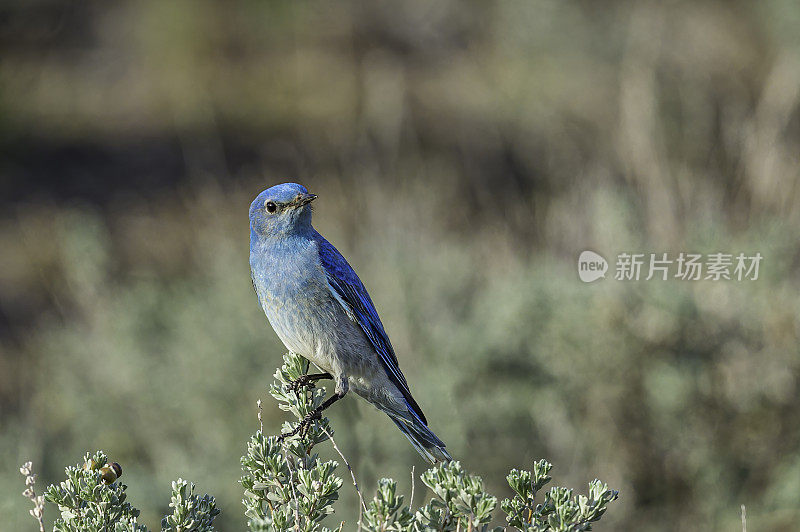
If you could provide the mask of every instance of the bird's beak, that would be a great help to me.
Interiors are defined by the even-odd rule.
[[[298,196],[293,203],[298,207],[305,205],[317,198],[317,195],[308,193],[304,193],[299,195]]]

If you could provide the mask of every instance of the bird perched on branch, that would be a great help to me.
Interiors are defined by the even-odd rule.
[[[412,396],[389,339],[366,289],[352,268],[338,250],[313,228],[311,202],[317,197],[300,184],[286,183],[274,186],[260,193],[250,206],[250,264],[253,283],[260,303],[271,325],[288,350],[305,357],[324,372],[306,376],[295,385],[302,386],[327,377],[335,381],[335,393],[304,419],[291,435],[303,429],[324,410],[351,390],[387,414],[422,456],[431,463],[451,460],[443,442],[429,429],[423,412]]]

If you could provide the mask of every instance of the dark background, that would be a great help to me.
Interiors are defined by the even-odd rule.
[[[0,8],[0,508],[4,529],[33,529],[17,465],[33,459],[41,488],[87,451],[102,448],[123,465],[131,499],[151,528],[167,509],[170,480],[182,475],[219,499],[221,530],[243,529],[238,459],[257,424],[255,401],[263,398],[265,423],[274,432],[285,417],[265,391],[283,350],[259,308],[249,280],[247,208],[257,192],[280,181],[299,181],[318,194],[314,225],[345,254],[370,290],[416,397],[452,453],[503,498],[507,471],[544,457],[554,463],[554,482],[580,488],[597,476],[621,491],[598,530],[734,530],[743,503],[756,530],[789,530],[800,517],[800,417],[798,333],[800,81],[800,5],[790,0],[629,2],[620,1],[440,2],[79,2],[6,1]],[[758,281],[578,281],[575,259],[588,248],[613,262],[619,252],[761,253],[764,257]],[[351,398],[330,411],[337,438],[369,495],[380,476],[393,476],[408,494],[412,464],[419,475],[425,465],[386,417]],[[353,520],[357,502],[347,480],[334,520]]]

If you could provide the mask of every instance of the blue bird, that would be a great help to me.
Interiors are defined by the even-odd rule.
[[[389,339],[370,297],[360,279],[339,251],[312,227],[311,202],[317,197],[300,184],[287,183],[274,186],[260,193],[250,205],[250,263],[252,279],[260,304],[274,330],[288,350],[305,357],[325,373],[307,375],[298,385],[304,385],[326,377],[335,381],[335,393],[304,419],[295,431],[284,436],[293,435],[319,417],[324,409],[343,397],[351,390],[387,414],[422,456],[431,463],[451,460],[443,442],[429,429],[423,412],[412,396]]]

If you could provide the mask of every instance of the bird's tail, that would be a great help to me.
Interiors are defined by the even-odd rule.
[[[392,420],[403,433],[422,457],[432,464],[439,462],[448,462],[452,460],[451,455],[445,450],[445,445],[427,426],[414,412],[410,407],[404,412],[400,412],[383,406],[379,406]]]

